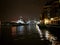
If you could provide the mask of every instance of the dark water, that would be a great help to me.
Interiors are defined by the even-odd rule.
[[[46,44],[46,45],[49,45],[50,43],[49,40],[46,40],[46,39],[45,40],[41,40],[41,38],[36,28],[35,25],[25,25],[25,26],[7,26],[7,25],[5,25],[1,27],[1,42],[3,42],[4,44],[8,44],[9,45],[9,44],[13,44],[13,45],[20,45],[21,44],[21,45],[24,45],[27,44],[27,45],[45,45]],[[55,36],[58,34],[58,32],[56,32],[57,29],[52,28],[52,29],[50,28],[50,29],[41,29],[43,36],[45,38],[44,36],[45,36],[45,31],[48,31]],[[54,30],[56,30],[54,31]],[[52,30],[53,30],[53,31]],[[53,33],[54,32],[54,33]],[[56,34],[57,33],[57,34]]]

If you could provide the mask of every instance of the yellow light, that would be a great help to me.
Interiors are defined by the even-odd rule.
[[[44,23],[47,24],[49,24],[50,20],[49,22],[49,19],[44,19]]]
[[[54,18],[51,18],[51,20],[54,20]]]

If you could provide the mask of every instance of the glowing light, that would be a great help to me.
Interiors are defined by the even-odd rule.
[[[37,24],[40,24],[40,22],[37,22]]]
[[[46,30],[45,35],[46,39],[50,38],[49,37],[49,32],[47,31]]]
[[[15,23],[20,23],[24,24],[24,21],[21,19],[19,20]]]
[[[51,18],[51,20],[54,20],[54,18]]]
[[[44,23],[47,24],[51,23],[50,22],[50,20],[48,19],[44,19]]]
[[[39,35],[40,33],[40,37],[44,37],[42,36],[42,32],[37,24],[36,25],[36,30],[37,28]]]

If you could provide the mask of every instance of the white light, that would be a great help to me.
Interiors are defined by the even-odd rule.
[[[37,22],[37,24],[40,24],[40,22]]]
[[[21,19],[19,20],[15,23],[20,23],[24,24],[24,21]]]
[[[51,18],[51,20],[54,20],[54,18]]]
[[[46,39],[50,38],[49,37],[49,32],[47,31],[46,30],[45,35]]]
[[[40,33],[40,37],[44,37],[42,36],[42,32],[37,24],[36,25],[36,30],[37,28],[39,35]]]

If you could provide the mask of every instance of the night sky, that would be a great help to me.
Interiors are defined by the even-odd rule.
[[[9,21],[14,20],[18,20],[20,16],[24,16],[23,17],[25,20],[30,18],[33,19],[39,19],[40,14],[41,10],[42,7],[47,0],[1,0],[0,3],[1,3],[0,6],[1,6],[0,9],[1,13],[0,14],[0,20],[11,20]]]

